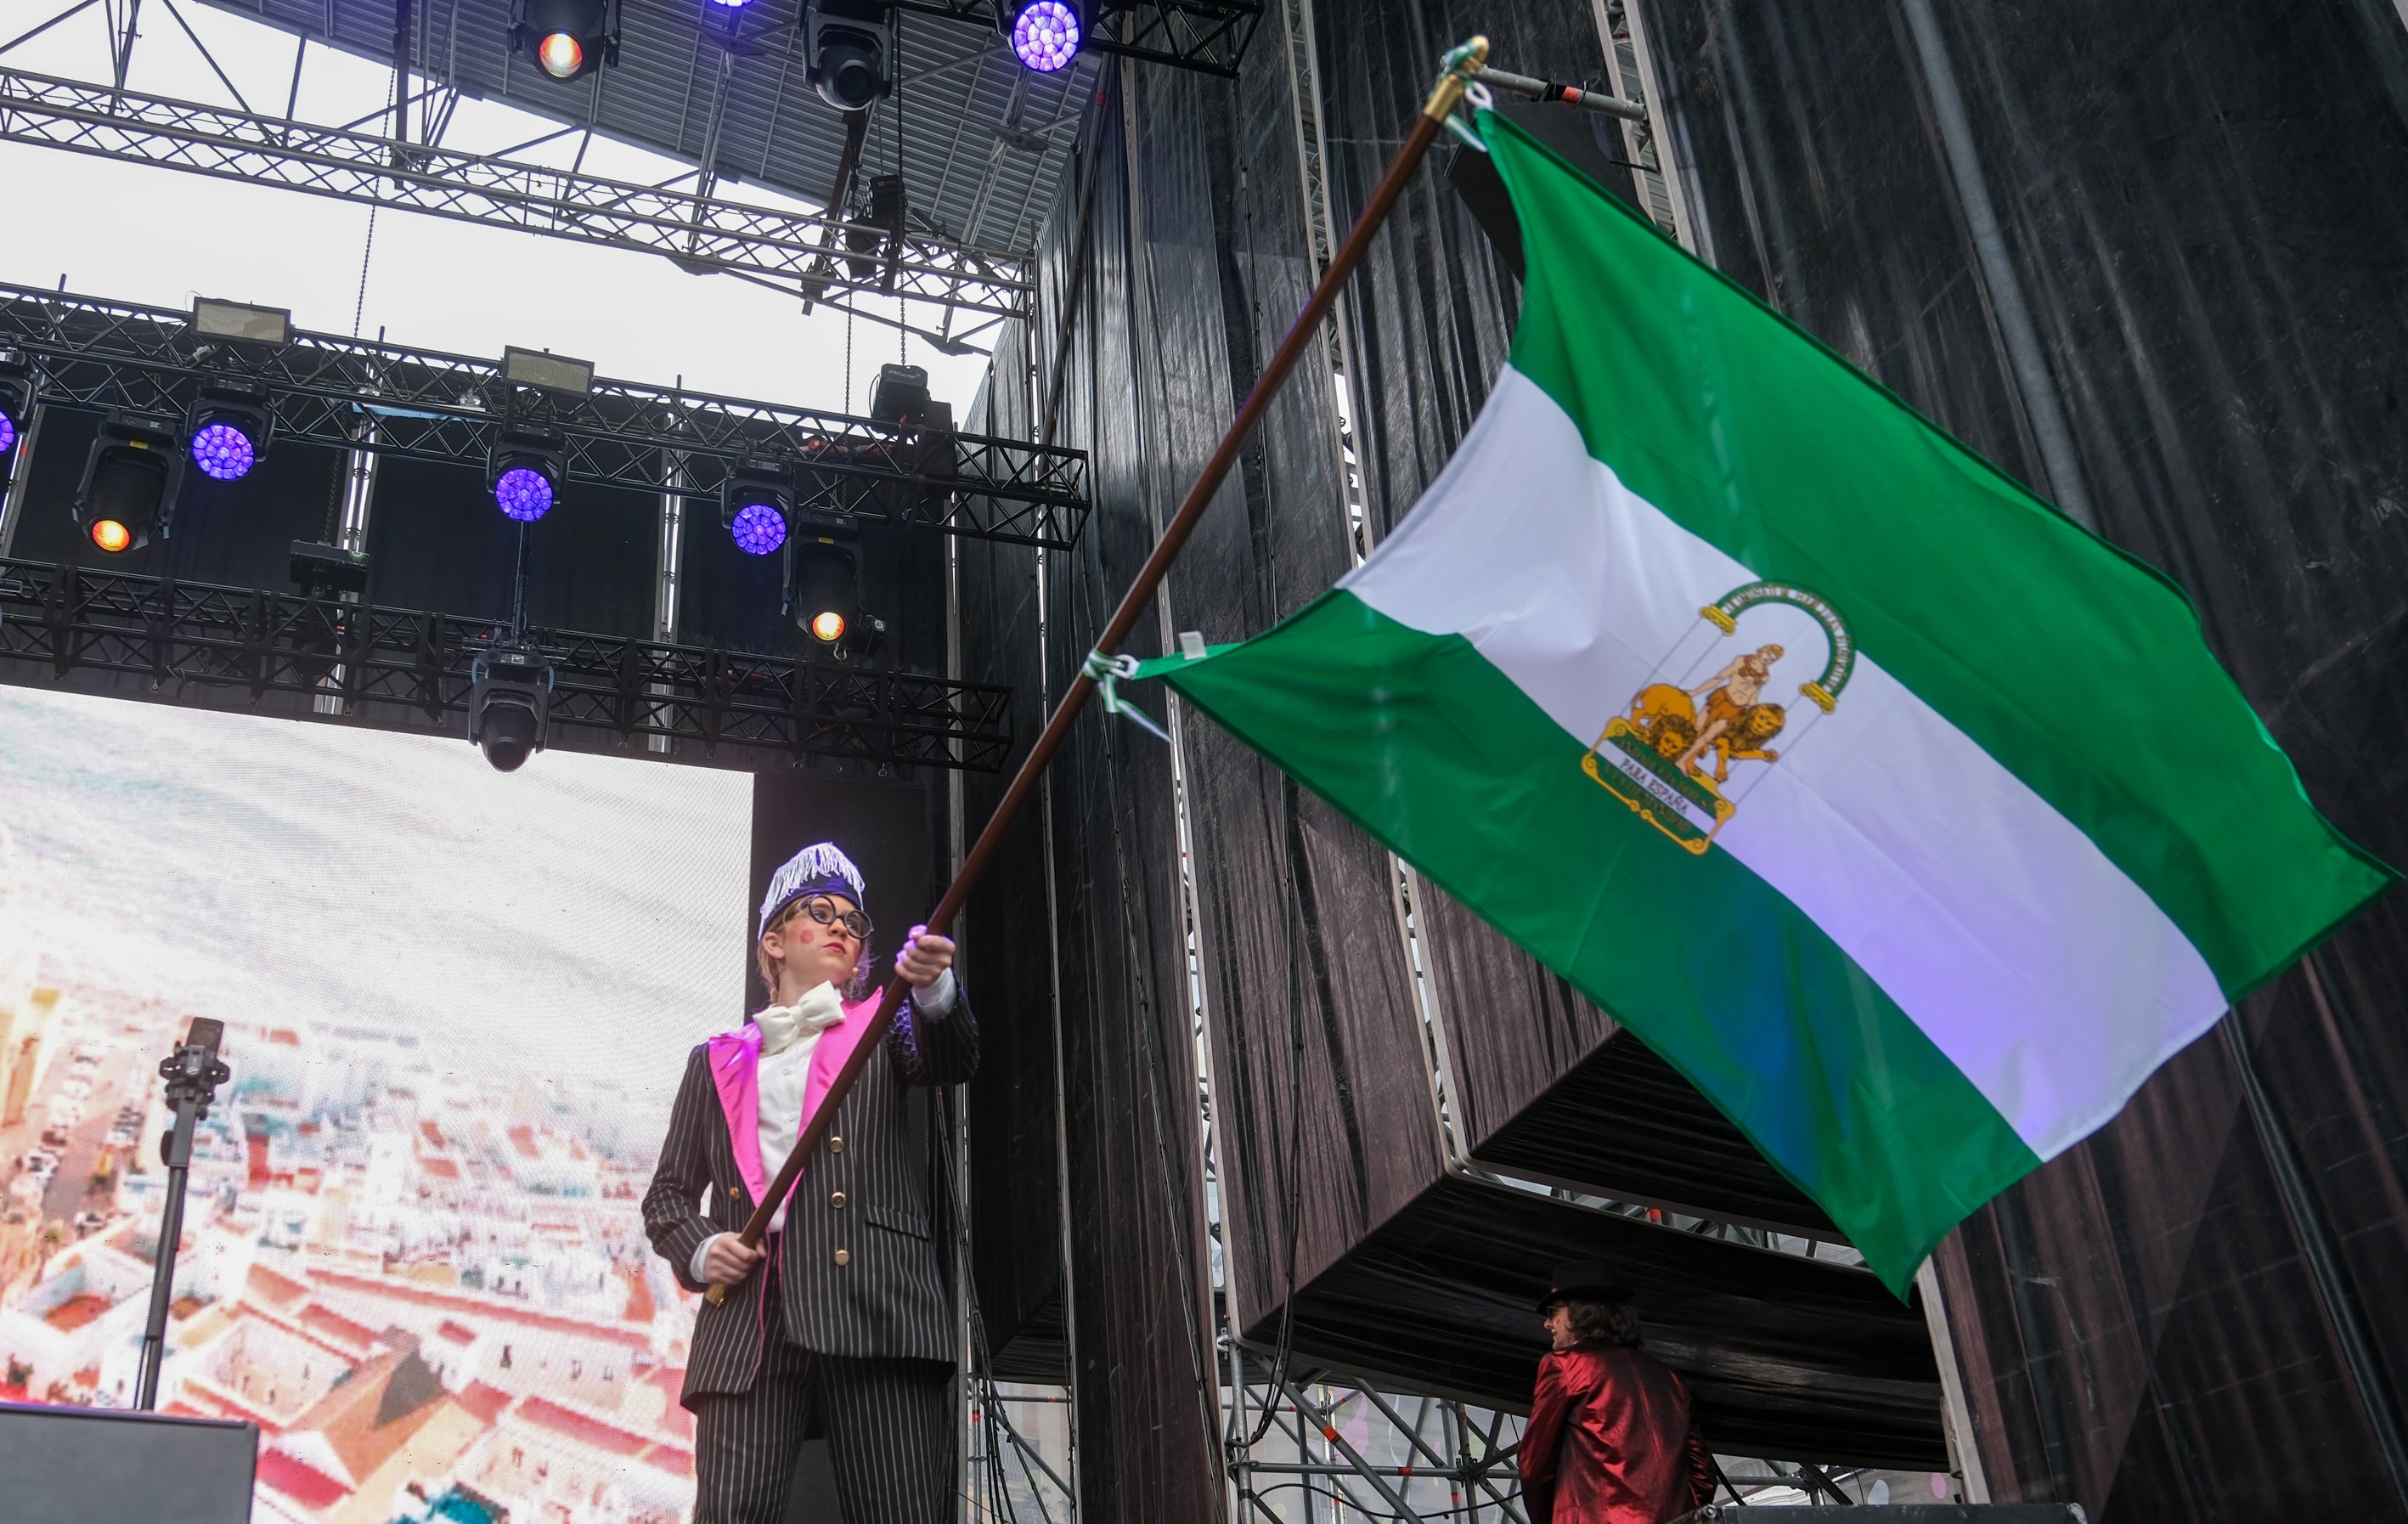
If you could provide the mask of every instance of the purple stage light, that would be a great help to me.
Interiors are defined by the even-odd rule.
[[[1012,48],[1024,65],[1034,71],[1052,73],[1068,66],[1077,55],[1082,38],[1077,14],[1060,0],[1033,0],[1019,11],[1011,34]]]
[[[256,458],[253,443],[242,430],[229,424],[214,423],[205,425],[194,434],[190,447],[191,459],[205,474],[217,481],[229,482],[240,479],[251,469]]]
[[[531,522],[543,516],[552,505],[554,493],[552,482],[541,471],[523,467],[505,471],[493,488],[495,501],[507,517],[523,523]]]
[[[738,548],[750,555],[763,555],[777,550],[786,538],[787,528],[784,517],[770,503],[753,502],[740,508],[729,527]]]
[[[13,449],[17,435],[16,428],[12,420],[5,413],[0,413],[0,455],[4,455]]]

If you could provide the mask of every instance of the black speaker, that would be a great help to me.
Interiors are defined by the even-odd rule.
[[[1936,1502],[1895,1505],[1854,1505],[1782,1506],[1779,1513],[1780,1524],[2086,1524],[2086,1516],[2079,1504],[1980,1504]],[[1745,1524],[1754,1512],[1735,1503],[1718,1503],[1682,1516],[1672,1524]]]
[[[105,1410],[0,1402],[0,1513],[12,1524],[249,1524],[260,1431],[255,1424]]]

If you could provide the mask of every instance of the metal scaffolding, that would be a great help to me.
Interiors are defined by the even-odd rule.
[[[403,731],[464,734],[472,665],[480,654],[515,640],[534,646],[552,663],[552,742],[593,751],[656,736],[686,743],[719,766],[755,768],[813,756],[854,759],[886,768],[923,766],[994,772],[1011,750],[1008,687],[700,647],[539,628],[516,635],[509,621],[470,618],[9,559],[0,561],[0,682],[99,687],[197,708],[261,708],[281,715]]]
[[[0,45],[0,56],[98,7],[108,48],[67,77],[0,68],[0,138],[666,256],[693,273],[724,273],[914,334],[945,353],[985,352],[972,341],[1010,318],[1026,319],[1036,299],[1026,219],[1066,160],[1057,132],[1089,96],[1086,68],[1041,77],[1010,67],[991,0],[902,0],[896,9],[916,19],[907,52],[897,31],[896,76],[921,120],[958,119],[953,133],[907,132],[901,93],[893,111],[834,113],[788,97],[807,69],[791,13],[772,5],[756,16],[620,15],[629,48],[621,63],[564,92],[513,63],[512,9],[504,0],[451,0],[438,28],[434,7],[394,0],[202,2],[298,36],[291,87],[281,116],[252,105],[173,0],[160,2],[229,98],[211,105],[128,89],[139,8],[111,0],[75,0]],[[1231,77],[1262,15],[1262,0],[1138,0],[1093,7],[1086,50]],[[392,92],[338,125],[295,120],[311,42],[392,66]],[[462,95],[488,97],[564,123],[558,130],[493,153],[467,152],[444,143]],[[586,150],[598,131],[693,166],[659,183],[623,182],[581,172]],[[859,197],[872,162],[910,181],[910,205],[873,220]],[[824,210],[740,203],[721,194],[738,172]],[[982,175],[957,177],[965,129],[996,143]],[[519,156],[572,134],[580,136],[573,166],[545,165]],[[992,211],[1013,207],[1009,225],[990,225]],[[1007,66],[991,79],[985,63],[999,53]]]
[[[808,300],[849,309],[863,295],[912,298],[974,316],[999,319],[1026,316],[1034,291],[1026,255],[970,246],[918,228],[871,233],[867,249],[848,244],[861,230],[839,216],[741,204],[718,196],[714,186],[646,185],[273,117],[15,70],[0,70],[0,138],[294,190],[360,204],[413,211],[666,256],[691,272],[733,274]],[[963,353],[966,333],[946,337],[914,328],[926,340]]]
[[[714,499],[730,469],[746,459],[781,461],[797,468],[814,506],[976,538],[1063,548],[1077,541],[1089,510],[1083,452],[600,379],[581,393],[511,384],[496,362],[320,334],[295,333],[289,343],[269,345],[210,338],[195,331],[187,313],[0,284],[0,350],[14,350],[35,361],[37,402],[180,419],[203,384],[233,379],[266,386],[278,436],[351,450],[483,467],[503,427],[555,428],[566,438],[567,481]]]

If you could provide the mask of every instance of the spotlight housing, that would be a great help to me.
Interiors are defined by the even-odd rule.
[[[89,453],[75,498],[75,519],[95,547],[112,555],[146,546],[154,536],[165,538],[182,467],[181,441],[175,428],[165,421],[113,414],[101,425]]]
[[[805,36],[806,79],[830,106],[840,111],[864,110],[892,92],[889,62],[894,54],[891,8],[885,0],[807,0],[800,19]]]
[[[533,51],[538,69],[547,78],[559,82],[577,81],[603,65],[617,66],[619,49],[611,0],[517,0],[510,34],[512,51]]]
[[[845,640],[860,620],[858,581],[860,529],[851,515],[807,508],[795,515],[788,569],[788,611],[798,627],[819,644],[842,658],[851,654]]]
[[[739,550],[750,555],[766,555],[780,549],[788,539],[794,505],[793,473],[790,467],[775,461],[746,461],[731,470],[722,488],[722,518]]]
[[[5,461],[13,452],[18,441],[29,429],[34,402],[34,381],[31,366],[12,352],[0,352],[0,461]],[[7,472],[0,469],[0,481],[5,481]]]
[[[546,428],[523,427],[504,430],[489,457],[488,484],[502,513],[521,523],[530,523],[544,516],[553,507],[565,474],[566,439],[559,431]]]
[[[882,364],[870,391],[869,415],[873,421],[899,424],[924,424],[930,416],[932,401],[924,367],[893,363]]]
[[[192,463],[211,479],[222,482],[236,481],[247,475],[267,449],[273,424],[265,386],[248,381],[222,381],[205,384],[187,415],[188,448]]]
[[[469,737],[497,771],[515,771],[533,753],[545,747],[550,698],[555,678],[552,665],[538,648],[521,643],[499,643],[476,656],[471,663],[472,684],[468,701]]]
[[[1073,0],[1006,0],[1002,10],[1006,32],[1013,52],[1024,66],[1035,72],[1054,73],[1073,64],[1086,35],[1084,8]]]

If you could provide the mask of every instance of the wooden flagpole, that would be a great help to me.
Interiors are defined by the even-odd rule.
[[[1442,76],[1344,241],[1275,352],[1096,642],[1095,653],[1111,658],[1124,642],[1238,459],[1240,451],[1302,355],[1316,344],[1329,308],[1488,53],[1487,38],[1477,36],[1449,54]],[[1083,670],[1069,685],[924,926],[929,932],[944,935],[1096,688],[1096,679]],[[758,1246],[778,1206],[791,1192],[807,1160],[828,1131],[838,1105],[882,1046],[909,988],[899,972],[885,984],[879,1007],[739,1234],[741,1244]],[[713,1284],[707,1296],[715,1304],[724,1301],[725,1287]]]

